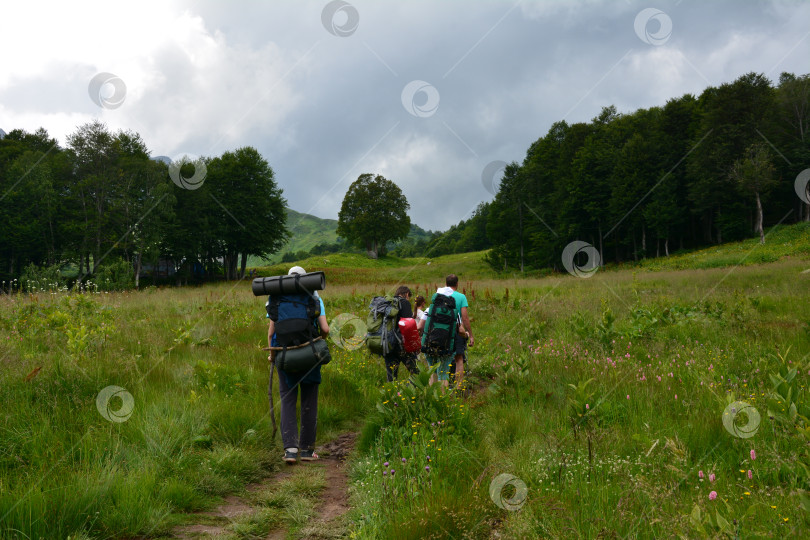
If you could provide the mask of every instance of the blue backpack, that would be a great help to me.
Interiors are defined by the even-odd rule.
[[[275,322],[276,341],[275,345],[280,347],[297,346],[313,340],[317,337],[315,324],[320,313],[320,302],[314,295],[304,294],[291,294],[287,295],[270,296],[267,305],[267,311],[269,318]]]

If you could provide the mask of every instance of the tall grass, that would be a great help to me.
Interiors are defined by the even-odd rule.
[[[451,270],[461,276],[460,287],[469,298],[476,345],[470,351],[470,398],[442,394],[423,383],[387,385],[381,360],[366,353],[332,347],[333,362],[324,369],[319,418],[320,443],[349,428],[363,433],[352,463],[351,533],[360,538],[471,537],[519,537],[804,536],[808,530],[803,491],[808,489],[807,440],[802,436],[810,346],[807,257],[795,254],[772,264],[693,270],[601,270],[588,280],[565,276],[495,279],[476,257],[408,261],[328,273],[329,286],[323,294],[330,319],[344,312],[364,317],[370,298],[403,281],[421,294],[432,291]],[[16,538],[160,536],[188,518],[186,513],[213,507],[222,497],[276,471],[281,449],[268,416],[266,338],[263,299],[252,298],[247,282],[183,289],[149,289],[142,292],[74,295],[56,294],[0,296],[0,537]],[[750,440],[733,437],[723,425],[723,410],[734,400],[746,400],[762,413],[760,428]],[[134,408],[125,422],[107,421],[95,403],[101,390],[115,384],[133,395]],[[513,474],[528,487],[518,511],[501,509],[490,495],[490,482],[501,473]],[[245,535],[262,534],[281,519],[272,505],[239,525]],[[774,396],[772,374],[788,377],[798,367],[789,386],[797,417]],[[306,519],[307,509],[291,506],[283,511]],[[115,411],[125,402],[113,397],[109,409]],[[392,397],[399,391],[397,411],[391,413]]]

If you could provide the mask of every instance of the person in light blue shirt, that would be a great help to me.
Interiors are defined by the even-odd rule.
[[[303,461],[313,461],[320,458],[313,450],[316,438],[318,391],[321,380],[321,364],[316,367],[304,373],[289,373],[275,366],[279,376],[279,389],[281,408],[281,434],[285,452],[283,460],[288,463],[294,463],[299,459]],[[324,339],[329,335],[329,327],[322,298],[315,292],[320,304],[320,313],[313,323]],[[268,340],[271,347],[278,345],[274,322],[271,318],[268,329]],[[296,419],[296,410],[300,388],[301,405],[300,418],[301,428],[299,439],[298,423]],[[303,268],[296,266],[289,270],[288,275],[306,273]],[[269,399],[273,400],[271,379]],[[274,360],[271,353],[270,361]]]

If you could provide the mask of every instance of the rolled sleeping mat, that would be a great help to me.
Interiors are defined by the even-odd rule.
[[[326,284],[324,272],[318,271],[305,274],[298,274],[268,277],[255,278],[252,282],[252,291],[255,296],[290,294],[303,294],[325,289]]]
[[[326,340],[322,339],[317,339],[312,342],[296,348],[276,352],[275,359],[275,365],[284,371],[295,373],[306,372],[319,365],[325,365],[331,361],[331,357]]]

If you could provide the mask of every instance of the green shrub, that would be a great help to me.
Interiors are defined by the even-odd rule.
[[[95,277],[95,281],[101,291],[121,291],[134,288],[134,269],[132,264],[122,259],[113,259],[104,263],[96,273]]]

